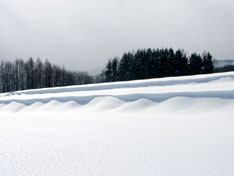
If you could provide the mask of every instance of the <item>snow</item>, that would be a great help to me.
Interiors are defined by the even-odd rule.
[[[209,176],[234,175],[234,114],[234,72],[216,74],[178,77],[124,82],[77,86],[21,91],[10,93],[0,94],[0,175],[9,176],[66,176],[89,175],[116,176],[127,175],[140,176],[144,175],[161,176],[202,176]]]

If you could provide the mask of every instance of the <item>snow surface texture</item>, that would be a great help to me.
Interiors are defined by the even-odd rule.
[[[0,94],[0,175],[7,176],[75,176],[79,175],[122,176],[130,175],[135,176],[189,176],[234,176],[234,72],[228,73],[168,78],[90,85],[23,91],[11,93]]]

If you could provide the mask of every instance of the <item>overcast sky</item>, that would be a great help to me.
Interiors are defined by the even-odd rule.
[[[210,51],[216,59],[234,59],[234,0],[0,0],[0,59],[9,60],[13,60],[16,58],[22,58],[26,59],[31,56],[35,58],[39,57],[43,60],[48,58],[50,61],[74,70],[92,70],[98,68],[103,67],[108,59],[117,56],[121,56],[125,51],[129,51],[140,48],[152,48],[173,47],[174,49],[183,48],[190,53],[194,51],[201,53],[205,50]]]

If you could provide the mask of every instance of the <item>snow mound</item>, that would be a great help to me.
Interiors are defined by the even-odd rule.
[[[44,103],[40,102],[34,102],[36,103],[31,104],[33,105],[27,106],[20,112],[26,112],[39,111],[42,107],[42,106],[46,105]]]
[[[132,102],[126,103],[121,108],[120,106],[120,110],[125,111],[136,111],[145,110],[149,108],[151,108],[157,105],[159,103],[156,103],[148,99],[142,98],[140,99]]]
[[[117,98],[109,96],[105,97],[97,97],[93,99],[87,104],[85,106],[86,109],[90,109],[96,111],[105,111],[114,109],[123,105],[125,102]]]
[[[78,103],[74,101],[69,101],[64,103],[59,107],[59,109],[57,110],[62,111],[66,111],[79,110],[79,109],[81,105]]]
[[[12,112],[16,112],[20,111],[26,107],[24,104],[15,102],[12,102],[4,106],[1,110],[3,111]]]

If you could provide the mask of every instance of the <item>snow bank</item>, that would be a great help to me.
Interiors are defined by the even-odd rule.
[[[4,94],[0,94],[0,175],[9,176],[27,176],[36,175],[40,176],[91,175],[115,176],[128,175],[139,176],[143,175],[162,176],[190,176],[204,175],[208,176],[221,175],[234,175],[234,127],[234,72],[227,73],[157,79],[88,85],[24,91]]]

